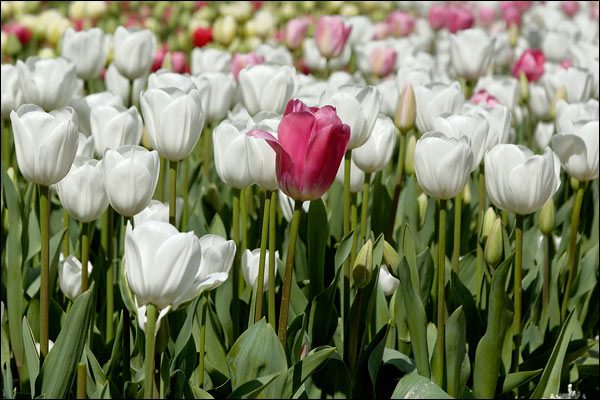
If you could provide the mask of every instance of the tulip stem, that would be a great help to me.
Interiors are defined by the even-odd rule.
[[[563,301],[561,307],[561,319],[564,321],[567,315],[568,303],[572,284],[575,276],[577,264],[576,251],[577,253],[577,237],[580,214],[585,188],[584,183],[580,182],[575,197],[572,209],[571,215],[570,236],[568,258],[567,264],[568,272],[568,277],[565,289],[563,293]]]
[[[87,380],[87,374],[86,365],[83,363],[78,363],[77,368],[77,399],[85,399],[87,394],[86,386]]]
[[[286,347],[287,324],[291,291],[291,286],[293,277],[294,257],[295,257],[296,241],[299,228],[301,211],[303,202],[299,200],[296,200],[290,230],[284,277],[281,302],[278,336],[284,348]]]
[[[1,160],[3,169],[7,170],[11,163],[11,143],[10,143],[12,135],[10,124],[5,122],[5,118],[1,118],[2,125],[1,130],[2,137],[1,156]],[[8,123],[11,119],[6,119]]]
[[[165,164],[166,166],[166,159],[165,161],[162,157],[160,158],[159,159],[159,173],[156,191],[155,190],[155,195],[156,199],[162,202],[164,201],[164,183],[166,171]]]
[[[350,184],[351,162],[351,150],[349,150],[345,153],[344,164],[344,177],[343,200],[343,235],[344,237],[348,235],[350,231],[350,205],[351,201],[350,194]],[[348,314],[350,306],[350,290],[351,268],[350,259],[347,259],[344,265],[344,279],[342,295],[342,321],[344,321],[347,314]]]
[[[521,353],[521,322],[522,300],[522,264],[523,242],[523,234],[524,216],[517,214],[516,217],[515,240],[515,255],[514,278],[514,309],[513,332],[515,344],[512,362],[512,371],[518,373]]]
[[[105,252],[107,264],[106,271],[106,339],[108,343],[113,337],[114,328],[113,321],[114,306],[113,285],[114,279],[112,265],[113,264],[112,253],[113,223],[113,209],[109,206],[104,216],[101,238],[101,245]]]
[[[268,318],[274,330],[276,330],[276,323],[275,295],[276,267],[275,262],[276,240],[276,219],[277,195],[277,191],[272,191],[271,196],[269,222],[269,270],[268,293]]]
[[[190,169],[191,157],[187,157],[183,162],[183,172],[183,207],[182,211],[180,227],[180,231],[185,231],[187,227],[188,215],[189,194],[189,190],[190,180],[189,182]]]
[[[81,230],[81,289],[81,293],[84,293],[88,288],[88,272],[89,248],[89,230],[90,224],[83,222]]]
[[[543,276],[542,299],[542,315],[545,315],[546,313],[549,300],[549,292],[550,270],[550,244],[551,236],[544,234],[543,239],[543,250],[544,254],[543,269]]]
[[[169,182],[170,186],[169,191],[169,223],[176,227],[176,197],[177,175],[178,161],[169,161]]]
[[[391,211],[390,222],[389,220],[387,231],[385,236],[389,240],[393,240],[393,237],[396,219],[398,204],[403,181],[405,159],[406,153],[406,134],[401,133],[399,136],[399,148],[397,165],[396,178],[396,182],[391,207]]]
[[[366,241],[367,231],[367,226],[369,198],[370,185],[371,177],[371,173],[366,173],[363,188],[362,202],[361,209],[361,227],[360,232],[361,242]]]
[[[146,308],[146,335],[144,369],[145,373],[144,378],[144,397],[148,399],[153,398],[154,376],[155,345],[155,337],[157,314],[157,310],[156,306],[152,304],[148,304]]]
[[[255,322],[259,322],[262,317],[263,313],[263,305],[264,289],[263,291],[264,283],[265,267],[266,247],[267,247],[270,210],[270,195],[268,191],[265,191],[263,218],[261,234],[261,239],[259,263],[259,269],[258,273],[255,306],[256,304],[255,317]],[[271,275],[268,276],[272,279]]]
[[[478,202],[477,227],[477,236],[476,259],[476,278],[475,282],[480,285],[483,277],[483,259],[482,236],[482,228],[485,204],[485,183],[484,166],[481,164],[478,176],[479,183],[478,188]],[[479,301],[481,294],[480,286],[476,289],[476,300]]]
[[[241,253],[247,249],[247,218],[248,214],[247,209],[247,200],[246,196],[248,187],[240,190],[240,208],[241,230]]]
[[[352,194],[351,211],[351,228],[354,233],[351,248],[350,265],[353,266],[356,259],[357,254],[357,250],[359,239],[359,235],[358,228],[359,230],[358,221],[358,211],[356,201],[357,203],[357,196],[354,194]]]
[[[40,348],[41,358],[45,358],[48,353],[49,331],[49,213],[49,190],[48,186],[39,185],[40,211],[41,250],[41,271],[40,294],[40,324],[39,328]]]
[[[452,265],[452,269],[457,275],[460,270],[460,264],[459,260],[460,256],[461,236],[461,228],[462,206],[462,193],[458,193],[454,200],[454,233],[453,244]]]
[[[238,307],[239,293],[239,285],[240,259],[241,250],[236,251],[234,265],[232,269],[232,297],[233,307],[232,311],[233,333],[234,341],[239,336],[239,311]],[[233,189],[232,210],[232,238],[235,243],[237,248],[240,249],[240,224],[239,220],[240,206],[240,189]]]
[[[205,356],[205,346],[206,324],[206,314],[208,310],[207,304],[208,300],[207,295],[203,294],[200,300],[202,304],[201,307],[201,316],[199,338],[199,387],[203,389],[204,387]]]
[[[446,200],[440,200],[439,205],[438,247],[438,266],[437,277],[438,281],[437,298],[437,332],[435,352],[435,357],[434,374],[435,381],[440,387],[444,387],[444,378],[445,334],[445,246],[446,212]]]
[[[62,251],[63,255],[65,258],[69,256],[70,252],[69,233],[70,217],[65,208],[63,211],[63,222],[64,234],[62,246]]]
[[[128,102],[128,105],[126,106],[130,107],[134,106],[134,94],[133,96],[134,88],[134,80],[129,80]]]

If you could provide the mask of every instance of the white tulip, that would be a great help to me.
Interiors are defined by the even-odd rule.
[[[350,176],[350,193],[358,193],[362,191],[365,179],[365,172],[357,166],[354,160],[353,156],[351,161]],[[344,185],[345,162],[343,159],[336,174],[336,179],[340,184]]]
[[[288,223],[292,220],[293,212],[295,205],[295,201],[284,193],[283,191],[279,190],[278,193],[278,198],[282,213],[285,219]],[[310,201],[304,201],[302,204],[303,211],[307,213],[309,210],[310,205]]]
[[[243,188],[253,183],[252,177],[249,170],[246,146],[246,135],[247,129],[246,124],[234,123],[228,120],[223,120],[213,131],[213,138],[214,160],[216,171],[220,179],[225,183],[237,189]]]
[[[206,120],[211,123],[217,123],[224,119],[233,102],[236,92],[236,84],[231,74],[219,72],[207,72],[194,77],[193,80],[199,92],[203,108],[206,116]]]
[[[304,60],[309,69],[315,71],[322,71],[327,67],[331,70],[335,70],[340,69],[345,66],[349,62],[352,52],[351,47],[348,42],[347,42],[339,56],[327,59],[321,55],[314,39],[305,39],[302,46],[304,58]]]
[[[481,29],[475,28],[460,31],[450,36],[450,48],[451,62],[457,75],[469,80],[475,80],[484,75],[492,63],[494,54],[494,39]]]
[[[81,261],[72,255],[65,258],[61,252],[58,267],[58,280],[60,289],[67,298],[74,300],[81,294],[81,282],[82,268]],[[92,273],[93,267],[92,263],[88,261],[88,275]]]
[[[397,130],[392,119],[381,114],[377,118],[370,138],[363,145],[355,149],[352,154],[352,159],[357,166],[366,173],[372,173],[382,170],[389,162],[393,154],[396,143]]]
[[[513,77],[499,76],[485,76],[478,80],[474,90],[475,93],[484,88],[488,93],[496,98],[501,104],[505,106],[512,112],[518,104],[519,96],[519,81]]]
[[[265,140],[245,135],[245,146],[247,154],[248,166],[250,175],[253,181],[259,185],[262,189],[270,191],[277,190],[279,187],[276,172],[276,152],[269,146]],[[281,117],[278,113],[263,112],[258,114],[252,121],[249,121],[247,127],[248,131],[255,129],[260,129],[268,132],[276,138],[278,137],[277,132]]]
[[[186,93],[187,93],[196,86],[189,74],[179,74],[165,69],[161,69],[149,75],[148,80],[148,89],[162,89],[170,87],[176,88]]]
[[[554,122],[547,122],[539,121],[536,126],[534,133],[534,139],[535,143],[539,149],[543,149],[550,144],[551,139],[554,133]]]
[[[89,137],[92,133],[90,123],[91,111],[100,106],[122,106],[123,102],[120,97],[108,91],[95,93],[82,97],[72,99],[69,105],[74,109],[77,115],[79,131]]]
[[[599,121],[595,120],[586,123],[574,132],[567,134],[561,134],[553,136],[551,140],[553,149],[558,156],[563,167],[570,176],[580,181],[585,181],[598,179],[599,175]]]
[[[227,240],[218,235],[210,234],[202,236],[199,240],[202,252],[202,258],[196,278],[198,282],[198,290],[203,291],[208,291],[217,287],[227,280],[229,272],[232,266],[234,259],[236,250],[236,246],[233,240]]]
[[[282,114],[287,103],[294,91],[294,79],[295,71],[292,67],[286,66],[276,66],[260,64],[244,68],[240,71],[239,78],[239,84],[244,104],[251,115],[255,115],[261,111],[273,111]]]
[[[87,80],[98,77],[105,64],[106,59],[106,55],[104,51],[104,41],[105,43],[104,32],[99,28],[94,28],[84,31],[77,32],[72,28],[68,28],[63,35],[61,45],[61,52],[62,56],[74,63],[77,71],[77,76],[82,79]]]
[[[130,105],[130,98],[137,104],[140,100],[140,93],[146,85],[147,80],[147,76],[145,75],[138,78],[133,81],[133,90],[131,85],[131,81],[122,75],[112,63],[106,70],[105,78],[105,82],[107,90],[120,97],[123,105]]]
[[[107,149],[116,149],[125,145],[138,145],[141,141],[143,130],[143,122],[136,107],[133,106],[128,109],[121,106],[110,106],[106,105],[97,107],[92,110],[90,120],[91,124],[91,132],[94,139],[95,156],[102,157]]]
[[[11,64],[1,64],[1,83],[0,87],[1,93],[1,117],[4,119],[9,117],[11,111],[16,110],[23,102],[23,96],[20,85],[18,72],[15,66]]]
[[[276,65],[281,66],[293,66],[293,59],[292,55],[289,50],[285,47],[281,46],[273,46],[265,43],[260,45],[255,48],[253,52],[258,55],[263,57],[266,64]]]
[[[248,248],[243,254],[241,263],[243,278],[250,287],[254,288],[258,277],[259,271],[260,249],[256,249],[251,251]],[[263,285],[263,291],[267,290],[270,277],[267,262],[265,262],[264,278]],[[275,251],[275,256],[276,264],[279,259],[279,252]],[[265,252],[265,261],[268,260],[269,254],[268,248]]]
[[[536,118],[541,119],[547,119],[553,99],[549,97],[545,89],[541,84],[531,83],[528,85],[529,89],[529,96],[528,100],[529,110],[534,114]]]
[[[346,19],[346,23],[352,27],[350,34],[348,38],[348,42],[351,47],[364,43],[370,40],[373,36],[373,24],[371,20],[368,16],[362,15],[356,15],[358,16],[353,16]]]
[[[459,115],[457,114],[453,115],[447,114],[443,114],[434,120],[434,129],[442,133],[449,138],[454,138],[467,137],[473,156],[473,164],[470,170],[471,172],[478,168],[483,158],[486,149],[487,138],[489,127],[488,123],[485,117],[478,113]]]
[[[569,104],[563,100],[559,100],[556,105],[556,118],[555,120],[557,133],[561,133],[568,134],[573,133],[575,126],[591,120],[596,120],[600,119],[599,102],[593,99],[585,103],[577,103]]]
[[[509,139],[509,134],[511,126],[512,115],[508,108],[501,104],[497,104],[493,106],[487,106],[482,103],[475,105],[466,102],[463,106],[462,113],[466,115],[479,114],[485,118],[488,123],[488,127],[487,138],[485,148],[486,151],[500,143],[507,143]]]
[[[79,133],[78,140],[78,145],[76,155],[76,157],[80,156],[86,158],[92,158],[94,153],[94,138],[91,136],[87,136],[82,133]]]
[[[571,67],[567,69],[560,68],[557,72],[552,74],[546,73],[542,80],[548,95],[550,98],[554,98],[555,93],[562,87],[566,90],[567,98],[566,100],[571,103],[587,101],[590,97],[592,88],[593,78],[586,70],[575,67]]]
[[[392,118],[395,114],[398,102],[400,96],[400,92],[399,88],[395,79],[385,79],[376,84],[376,87],[382,97],[382,101],[380,109],[380,113]]]
[[[391,274],[388,269],[387,265],[381,265],[379,272],[378,279],[378,285],[386,296],[391,296],[395,292],[399,285],[400,281]]]
[[[75,65],[63,58],[51,59],[38,59],[30,56],[25,63],[19,60],[16,63],[24,103],[32,103],[37,105],[47,111],[55,110],[66,105],[76,93],[78,86]]]
[[[153,33],[147,29],[136,31],[131,31],[119,25],[114,34],[114,57],[113,62],[119,71],[121,75],[125,77],[131,81],[141,77],[149,72],[152,64],[154,51],[156,46],[156,40]]]
[[[432,83],[424,85],[418,85],[414,86],[417,113],[415,122],[418,130],[422,133],[428,132],[434,129],[434,120],[443,113],[455,114],[460,112],[464,102],[464,96],[458,83],[454,82],[450,84],[438,83]]]
[[[195,48],[192,52],[192,57],[191,67],[193,75],[210,72],[215,72],[228,73],[230,69],[231,55],[229,52],[213,48]]]
[[[133,220],[136,227],[148,221],[152,220],[156,221],[169,222],[169,206],[168,202],[162,202],[152,199],[149,203],[142,211],[134,215]],[[181,218],[183,203],[183,198],[177,196],[176,201],[176,226],[179,226]]]

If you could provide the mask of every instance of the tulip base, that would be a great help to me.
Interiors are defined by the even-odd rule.
[[[144,397],[148,399],[153,398],[154,378],[155,343],[155,337],[157,314],[157,309],[155,305],[149,304],[146,308],[146,337],[145,350],[144,369],[145,373],[144,378]]]

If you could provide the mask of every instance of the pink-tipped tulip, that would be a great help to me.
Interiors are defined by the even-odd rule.
[[[544,67],[545,57],[541,50],[537,49],[527,49],[522,54],[513,67],[512,74],[515,78],[519,79],[521,73],[524,73],[529,82],[535,82],[540,79],[544,72]]]
[[[315,34],[315,38],[318,49],[322,56],[329,59],[340,55],[347,41],[352,29],[350,25],[345,24],[341,16],[321,16],[317,23]]]
[[[310,24],[310,19],[305,17],[306,18],[296,18],[289,21],[286,26],[285,31],[284,39],[287,47],[292,50],[299,48],[302,44],[307,32],[308,28]]]
[[[378,22],[373,25],[373,34],[372,39],[375,40],[382,40],[388,37],[389,35],[389,29],[388,25],[384,22]]]
[[[479,24],[485,27],[491,26],[494,22],[496,18],[496,9],[494,6],[482,5],[477,9],[478,13],[478,20]]]
[[[337,115],[334,107],[328,105],[320,108],[316,107],[308,107],[299,100],[289,100],[284,115],[278,128],[278,139],[263,130],[250,131],[248,135],[266,140],[276,153],[276,175],[280,189],[290,197],[297,201],[317,200],[328,190],[334,180],[340,163],[347,149],[350,137],[350,127],[342,122]]]
[[[471,9],[459,7],[450,7],[447,12],[446,27],[451,33],[455,33],[459,31],[471,28],[474,24],[474,17],[473,13]]]
[[[393,11],[387,16],[386,21],[390,33],[395,37],[402,37],[410,35],[414,30],[416,21],[415,17],[407,13],[400,11]]]
[[[390,74],[393,70],[396,63],[397,55],[396,51],[392,48],[386,47],[378,47],[373,49],[369,56],[369,65],[372,73],[380,77],[384,77]]]
[[[433,4],[429,9],[428,16],[428,20],[430,25],[432,29],[436,30],[436,31],[441,29],[445,26],[449,9],[447,5]]]
[[[264,63],[264,57],[260,55],[253,53],[249,53],[245,54],[235,53],[231,59],[230,69],[237,82],[240,71],[247,66],[257,65]]]
[[[578,13],[580,9],[580,5],[578,1],[564,1],[561,3],[561,7],[564,13],[569,16],[572,17]]]
[[[471,96],[470,102],[475,105],[483,103],[483,105],[490,107],[500,104],[497,98],[492,95],[484,89],[481,89]]]

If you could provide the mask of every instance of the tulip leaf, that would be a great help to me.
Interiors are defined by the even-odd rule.
[[[234,343],[227,356],[227,364],[234,392],[246,383],[260,378],[272,376],[279,373],[284,379],[277,379],[269,384],[265,384],[264,393],[266,398],[276,398],[280,396],[283,388],[285,376],[288,368],[284,350],[271,325],[266,323],[264,318],[248,328]]]
[[[41,394],[47,398],[63,398],[67,396],[73,379],[77,364],[81,358],[88,335],[88,331],[93,315],[95,303],[95,283],[92,283],[89,289],[78,297],[73,304],[55,344],[48,354],[40,372],[41,382]]]
[[[402,248],[406,262],[406,263],[409,268],[411,281],[417,291],[421,290],[420,289],[420,279],[417,266],[417,258],[415,244],[411,229],[409,225],[405,224],[402,230],[401,236],[402,244]]]
[[[558,338],[553,349],[549,359],[545,367],[539,382],[531,396],[533,398],[548,398],[553,394],[559,393],[560,386],[561,374],[563,368],[563,364],[569,343],[575,329],[577,320],[574,312],[569,314],[562,327]]]
[[[404,399],[408,398],[419,399],[448,399],[452,398],[431,380],[416,373],[410,373],[401,378],[395,388],[391,398],[394,399]]]
[[[284,389],[283,387],[282,398],[291,398],[292,396],[313,372],[323,365],[328,358],[335,352],[335,347],[323,346],[312,351],[302,360],[297,363],[292,367],[288,369]]]
[[[385,232],[389,224],[391,223],[390,218],[390,212],[392,200],[385,186],[382,182],[382,174],[377,174],[377,175],[372,185],[373,187],[373,197],[371,213],[371,229],[375,235],[378,235]]]
[[[512,312],[509,309],[511,304],[507,296],[505,289],[506,282],[512,261],[514,257],[514,252],[505,259],[496,270],[492,279],[489,297],[488,312],[487,329],[484,335],[479,342],[476,351],[474,369],[474,385],[473,389],[477,398],[493,398],[495,394],[500,369],[502,348],[507,329],[511,321]]]
[[[334,352],[326,359],[321,368],[316,370],[305,383],[306,393],[309,398],[352,398],[352,380],[346,364],[342,360],[338,353]]]
[[[41,241],[40,226],[36,210],[32,209],[29,213],[28,220],[28,228],[27,237],[28,249],[26,257],[24,262],[27,262],[33,258],[33,256],[41,251]]]
[[[249,381],[243,384],[233,391],[228,398],[235,399],[251,399],[255,398],[263,392],[267,386],[277,378],[281,373],[277,373],[257,378]]]
[[[214,397],[204,390],[197,386],[193,385],[191,385],[192,392],[194,396],[195,399],[213,399]]]
[[[35,345],[35,341],[29,323],[24,315],[22,322],[22,330],[24,350],[30,382],[31,397],[35,399],[35,384],[39,371],[39,355]]]
[[[508,392],[528,382],[542,372],[542,369],[539,369],[531,371],[522,371],[509,374],[503,377],[502,392],[503,394]]]
[[[446,346],[445,350],[446,354],[447,384],[447,390],[449,395],[453,397],[459,397],[463,390],[461,386],[461,377],[462,365],[464,361],[467,349],[465,340],[466,332],[466,319],[461,305],[450,316],[446,322],[446,329],[445,334],[446,342]]]
[[[326,210],[322,199],[311,202],[308,214],[307,235],[308,257],[310,281],[310,300],[314,299],[318,294],[322,292],[324,287],[325,253],[326,244],[329,233]]]

